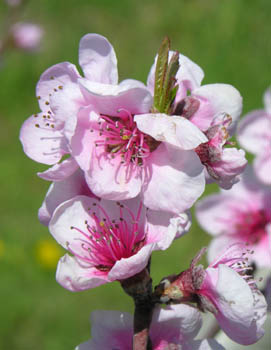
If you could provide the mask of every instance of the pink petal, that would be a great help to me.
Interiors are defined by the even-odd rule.
[[[217,235],[225,233],[230,233],[232,228],[234,230],[236,215],[239,211],[246,211],[247,209],[246,201],[241,198],[237,200],[233,195],[221,194],[215,194],[206,197],[199,201],[196,206],[196,216],[198,221],[202,228],[212,235]]]
[[[88,209],[93,207],[93,203],[97,203],[96,199],[85,196],[79,195],[59,205],[54,212],[53,216],[49,224],[49,230],[58,243],[67,249],[67,242],[69,242],[71,248],[76,247],[73,250],[80,254],[80,253],[85,254],[81,246],[81,241],[77,239],[82,239],[82,234],[79,233],[78,230],[85,232],[87,231],[85,221],[87,221],[90,226],[95,223],[94,219],[89,215],[89,211]],[[73,226],[77,229],[72,229]]]
[[[128,278],[142,271],[147,265],[150,257],[155,247],[155,244],[148,244],[144,246],[136,253],[136,254],[128,258],[121,258],[123,259],[117,261],[108,274],[108,278],[113,281],[114,280],[120,280]]]
[[[264,184],[269,185],[271,184],[271,148],[264,153],[258,155],[255,159],[253,163],[253,167],[257,176]]]
[[[136,168],[130,172],[127,165],[120,163],[122,158],[118,157],[112,159],[111,157],[103,156],[99,159],[94,150],[92,153],[90,168],[86,173],[86,180],[93,193],[99,197],[111,200],[123,200],[135,197],[140,193],[142,182],[142,178],[141,169]]]
[[[180,237],[189,231],[191,224],[191,216],[187,213],[182,213],[178,215],[174,215],[170,213],[151,210],[149,209],[147,212],[147,243],[156,242],[156,249],[164,250],[168,248],[174,239]]]
[[[70,199],[78,195],[94,196],[89,189],[85,181],[83,173],[81,170],[77,170],[76,172],[62,181],[55,182],[51,184],[40,209],[38,214],[40,222],[45,225],[48,225],[53,213],[57,206],[69,199]]]
[[[64,85],[62,89],[53,94],[50,98],[50,107],[53,112],[55,117],[57,120],[64,121],[68,120],[68,118],[72,117],[77,114],[79,108],[83,107],[86,103],[79,87],[75,82],[69,82]]]
[[[125,110],[132,114],[142,113],[146,113],[150,110],[152,103],[152,97],[150,93],[146,87],[141,87],[132,85],[131,88],[129,84],[111,85],[101,84],[97,83],[84,79],[80,79],[81,90],[87,102],[92,105],[96,107],[100,114],[119,117],[121,110]]]
[[[247,161],[245,157],[245,153],[243,150],[239,150],[235,148],[224,148],[220,161],[212,163],[212,167],[214,171],[219,177],[218,183],[220,187],[226,189],[230,189],[234,184],[240,180],[239,176],[244,170],[247,164]]]
[[[55,65],[46,70],[41,76],[36,88],[36,95],[39,100],[39,104],[42,111],[47,112],[50,108],[48,104],[50,96],[56,93],[56,91],[60,91],[67,83],[72,82],[76,82],[80,75],[78,72],[76,67],[72,64],[68,62],[64,62]]]
[[[264,333],[262,326],[266,317],[266,310],[267,304],[260,292],[254,294],[249,286],[237,272],[225,265],[219,265],[219,278],[215,289],[218,297],[214,296],[219,310],[217,315],[215,315],[223,331],[232,339],[242,345],[247,345],[255,343],[258,339],[262,337]]]
[[[61,181],[70,176],[78,169],[78,165],[74,159],[74,158],[71,157],[59,163],[54,165],[54,166],[47,170],[41,173],[39,171],[38,176],[48,181]]]
[[[126,312],[114,311],[102,311],[100,310],[92,312],[90,320],[92,328],[91,329],[91,334],[93,342],[96,347],[90,348],[88,350],[92,349],[95,350],[108,350],[108,346],[118,349],[123,350],[129,350],[132,341],[133,327],[133,320],[132,315]]]
[[[234,131],[237,121],[241,113],[242,109],[242,98],[240,94],[237,89],[230,85],[224,84],[211,84],[207,85],[204,85],[192,91],[192,96],[200,100],[200,106],[196,113],[189,120],[199,127],[203,131],[207,130],[210,125],[212,120],[221,113],[225,113],[229,114],[232,118],[232,123],[230,127],[230,134]]]
[[[183,150],[190,150],[196,148],[200,144],[208,141],[207,137],[194,125],[188,120],[182,117],[178,116],[169,116],[165,114],[158,114],[145,114],[137,115],[133,118],[137,124],[138,128],[143,132],[151,136],[158,141],[165,142],[175,147],[177,147]]]
[[[27,156],[36,161],[41,163],[50,165],[57,163],[61,159],[64,154],[68,152],[65,140],[61,131],[48,127],[44,127],[42,122],[43,120],[43,113],[39,113],[28,118],[23,124],[20,133],[20,141],[22,142],[24,150]],[[38,127],[35,125],[39,125]]]
[[[95,268],[90,266],[81,265],[77,259],[67,254],[66,253],[59,261],[56,274],[56,278],[57,282],[65,288],[71,291],[75,292],[84,290],[94,288],[109,282],[107,275],[104,271],[103,273]]]
[[[268,148],[270,148],[271,138],[271,122],[268,118],[266,114],[263,110],[258,110],[250,113],[245,116],[241,121],[238,127],[237,136],[238,134],[238,140],[242,147],[243,147],[250,152],[254,154],[260,154],[265,153]]]
[[[184,345],[183,350],[225,350],[225,348],[221,345],[214,339],[203,339],[205,340],[200,340],[192,341]],[[82,349],[80,348],[80,350],[84,350]]]
[[[150,164],[150,179],[143,189],[144,204],[148,207],[154,210],[158,210],[170,212],[178,214],[190,208],[203,192],[205,185],[205,181],[203,167],[196,153],[192,151],[184,151],[173,149],[167,149],[162,143],[152,154],[148,160],[148,164]]]
[[[164,309],[159,307],[155,308],[154,312],[151,326],[150,335],[153,341],[154,349],[156,349],[156,347],[160,342],[181,344],[194,338],[197,334],[200,328],[202,323],[201,316],[198,310],[188,305],[181,304],[177,305],[168,306]]]
[[[83,71],[86,78],[90,80],[107,84],[117,84],[118,80],[117,61],[115,52],[112,46],[106,38],[100,35],[96,34],[87,34],[80,39],[79,50],[79,63]]]

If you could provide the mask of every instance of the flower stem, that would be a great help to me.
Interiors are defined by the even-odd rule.
[[[152,346],[151,341],[149,335],[149,331],[152,319],[153,310],[155,305],[152,299],[152,280],[149,273],[148,268],[146,268],[136,275],[129,278],[125,280],[120,281],[121,285],[125,292],[133,298],[135,307],[134,316],[134,325],[133,346],[133,350],[152,350]]]

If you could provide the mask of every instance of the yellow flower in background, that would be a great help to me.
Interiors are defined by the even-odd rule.
[[[0,242],[0,258],[4,255],[5,245],[4,247],[4,243],[1,239]]]
[[[43,239],[38,242],[36,246],[36,257],[41,266],[47,269],[55,269],[58,261],[59,259],[62,254],[61,248],[59,247],[55,241],[48,239]]]

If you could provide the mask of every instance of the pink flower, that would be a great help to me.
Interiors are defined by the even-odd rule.
[[[201,326],[201,318],[198,311],[186,305],[175,305],[164,309],[156,308],[153,315],[153,319],[150,330],[150,335],[153,350],[181,349],[184,350],[222,350],[225,349],[213,339],[197,340],[193,340]],[[96,311],[91,314],[91,322],[92,328],[91,332],[92,338],[88,341],[78,346],[75,350],[107,350],[110,348],[118,350],[132,350],[132,338],[133,320],[132,316],[128,313],[116,311]]]
[[[155,115],[148,118],[147,114],[151,109],[153,101],[150,91],[140,82],[133,80],[125,80],[116,86],[116,80],[101,84],[92,81],[88,78],[79,80],[82,92],[89,106],[78,113],[76,124],[71,140],[72,154],[85,173],[87,183],[96,196],[112,200],[122,200],[132,198],[141,193],[145,205],[155,210],[161,210],[178,213],[190,208],[203,191],[205,183],[204,179],[203,168],[193,149],[207,140],[198,128],[184,118],[179,116]],[[116,68],[110,61],[107,66],[107,74],[113,76]],[[142,125],[150,125],[148,130]],[[163,138],[158,136],[163,132]]]
[[[78,154],[78,147],[74,151],[70,142],[80,115],[98,108],[100,112],[112,115],[117,112],[118,105],[128,108],[133,112],[146,112],[151,102],[151,96],[147,88],[134,81],[127,81],[117,85],[118,76],[116,56],[113,48],[106,38],[96,34],[88,34],[81,39],[79,47],[79,62],[86,78],[82,78],[73,64],[66,62],[55,65],[43,73],[37,85],[37,96],[41,111],[26,120],[21,129],[20,138],[26,154],[35,161],[54,166],[40,175],[43,178],[50,181],[59,181],[71,175],[79,167],[73,157],[60,162],[64,155]],[[83,87],[83,83],[96,87],[91,94]],[[87,157],[92,151],[88,150]]]
[[[255,176],[251,167],[248,165],[242,177],[241,181],[230,190],[208,196],[197,203],[196,212],[196,216],[201,226],[208,232],[215,237],[212,242],[209,251],[209,260],[212,260],[218,252],[223,250],[225,246],[235,242],[241,242],[249,244],[250,249],[255,252],[251,258],[259,267],[270,266],[271,262],[270,252],[268,246],[268,227],[271,221],[271,191],[269,187],[259,182]]]
[[[172,278],[172,284],[168,278],[163,281],[165,290],[163,298],[176,299],[180,302],[196,302],[201,310],[205,311],[209,311],[213,313],[222,329],[231,339],[240,344],[247,345],[255,343],[263,336],[264,332],[263,325],[266,318],[267,308],[267,304],[264,297],[256,286],[250,271],[251,269],[247,262],[247,250],[244,244],[233,244],[228,248],[205,270],[202,265],[196,266],[205,250],[204,249],[193,259],[189,269]]]
[[[80,166],[85,172],[86,180],[93,193],[100,197],[112,200],[132,198],[141,193],[145,205],[152,209],[180,213],[191,207],[194,202],[203,192],[205,183],[204,179],[203,168],[197,156],[192,149],[207,138],[191,123],[183,118],[163,115],[155,115],[152,120],[140,115],[135,116],[128,110],[121,109],[118,117],[110,116],[84,110],[78,119],[77,128],[71,143],[75,158]],[[143,124],[152,128],[152,132],[142,132]],[[163,141],[158,137],[162,133],[166,134]]]
[[[231,144],[228,140],[229,136],[228,131],[229,126],[231,123],[231,116],[223,114],[214,119],[211,124],[211,125],[205,133],[209,141],[205,143],[200,144],[195,150],[199,157],[202,163],[206,167],[210,180],[215,180],[223,189],[230,189],[234,184],[240,180],[239,176],[243,171],[247,164],[244,151],[233,148],[224,148],[224,145]]]
[[[12,27],[11,32],[14,43],[15,46],[23,50],[30,51],[34,51],[38,49],[40,45],[41,40],[43,36],[43,29],[38,25],[31,23],[25,23],[21,22],[23,23],[17,23]],[[17,5],[14,2],[9,4],[13,6]]]
[[[256,155],[253,165],[256,174],[263,183],[270,185],[271,183],[271,90],[270,88],[266,90],[264,97],[264,109],[260,110],[256,110],[249,113],[242,119],[239,125],[238,132],[238,140],[242,146],[250,152]]]
[[[94,199],[84,196],[78,196],[63,203],[57,207],[49,224],[49,230],[56,240],[74,256],[67,254],[59,261],[56,278],[58,282],[64,287],[72,291],[77,291],[92,288],[111,281],[125,279],[142,271],[146,266],[153,250],[164,249],[168,248],[174,238],[183,234],[190,228],[190,221],[186,213],[173,217],[166,213],[155,212],[147,209],[139,202],[137,198],[117,203],[111,201]]]

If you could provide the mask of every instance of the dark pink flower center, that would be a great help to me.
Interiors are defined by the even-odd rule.
[[[251,244],[256,244],[260,241],[267,235],[267,224],[271,222],[271,214],[264,210],[259,210],[252,212],[247,213],[245,212],[239,213],[239,217],[237,222],[235,225],[235,230],[234,235],[236,235],[242,239],[242,241],[247,242]]]
[[[146,234],[139,226],[139,220],[142,209],[142,204],[140,204],[136,217],[129,208],[119,203],[116,204],[119,206],[119,219],[111,219],[104,209],[99,204],[95,203],[92,205],[97,206],[100,212],[99,217],[96,212],[89,209],[90,213],[89,214],[94,224],[90,225],[87,220],[85,223],[86,227],[85,231],[75,227],[71,227],[71,229],[77,230],[80,234],[76,241],[78,241],[81,247],[79,254],[75,248],[71,248],[74,242],[67,242],[67,246],[69,251],[78,258],[90,264],[100,270],[107,271],[111,269],[115,262],[123,258],[128,258],[136,254],[143,246],[146,238]],[[128,213],[129,220],[125,220],[123,216],[124,211]]]
[[[149,157],[150,153],[156,149],[159,143],[150,136],[145,134],[138,129],[136,124],[133,119],[133,116],[127,111],[120,110],[120,117],[112,117],[104,115],[101,115],[101,120],[99,123],[99,134],[101,138],[95,141],[96,146],[103,146],[105,155],[109,155],[113,158],[120,156],[122,164],[140,166],[145,165],[145,160]]]

